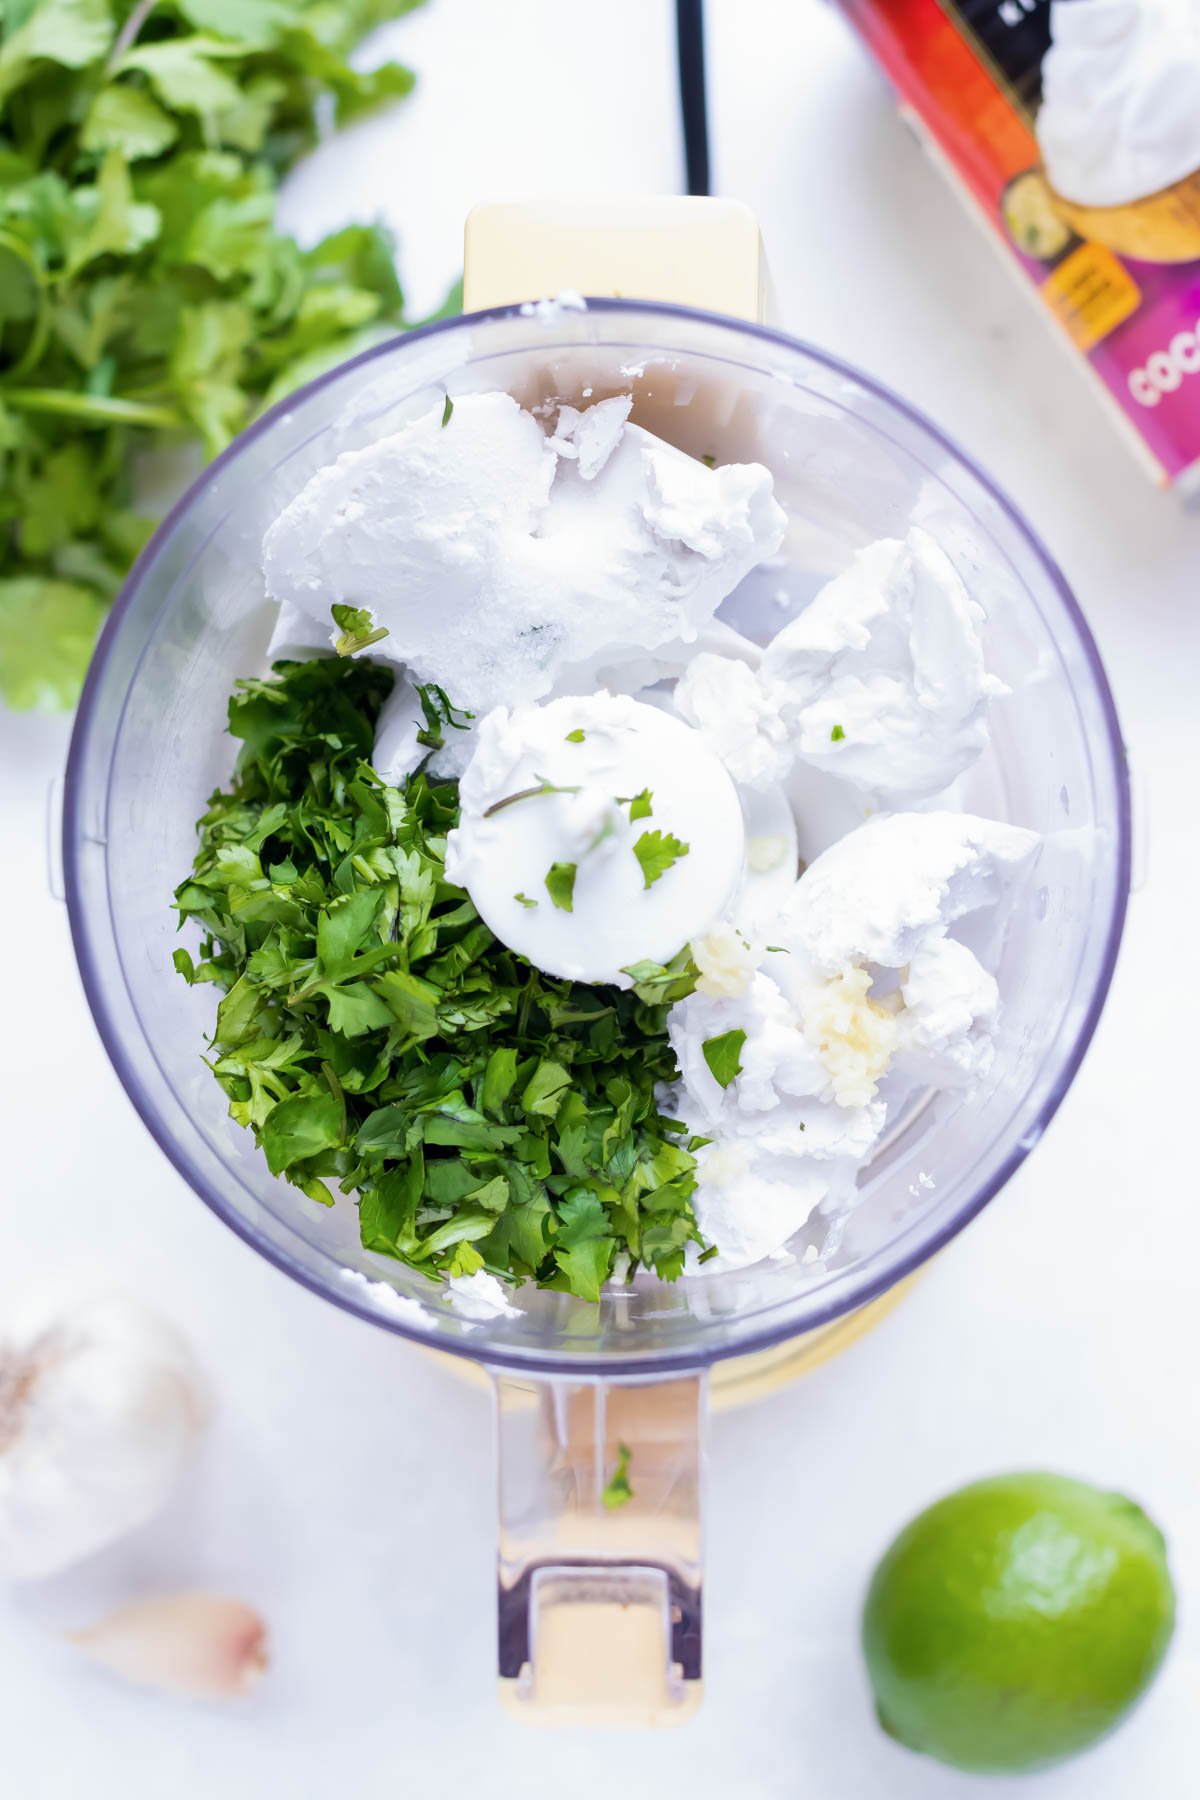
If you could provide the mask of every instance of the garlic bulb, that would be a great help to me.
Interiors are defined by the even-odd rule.
[[[208,1413],[207,1393],[190,1350],[172,1326],[121,1295],[90,1290],[62,1289],[29,1294],[0,1313],[0,1577],[23,1581],[50,1575],[129,1532],[151,1517],[165,1500]]]
[[[242,1697],[254,1687],[267,1667],[265,1623],[246,1603],[222,1595],[194,1592],[153,1598],[129,1604],[99,1623],[68,1635],[71,1642],[108,1669],[132,1681],[168,1692],[206,1699]]]

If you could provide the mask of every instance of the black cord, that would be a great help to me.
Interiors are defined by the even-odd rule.
[[[676,0],[676,25],[679,85],[687,191],[691,195],[707,195],[710,190],[710,171],[705,80],[703,0]]]

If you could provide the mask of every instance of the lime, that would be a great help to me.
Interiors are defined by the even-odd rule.
[[[1165,1654],[1173,1630],[1175,1603],[1162,1534],[1134,1501],[1071,1479],[1044,1473],[1022,1473],[979,1482],[955,1492],[920,1514],[896,1538],[874,1572],[863,1611],[862,1640],[881,1725],[900,1743],[961,1769],[980,1772],[1021,1772],[1048,1766],[1090,1746],[1118,1724],[1150,1683]]]

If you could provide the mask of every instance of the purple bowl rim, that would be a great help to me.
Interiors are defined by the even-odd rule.
[[[771,1325],[737,1343],[624,1358],[523,1353],[430,1336],[383,1314],[311,1274],[283,1250],[264,1241],[217,1197],[173,1138],[155,1120],[108,1009],[93,955],[78,889],[76,793],[101,677],[121,622],[161,548],[198,494],[281,416],[337,380],[404,345],[468,326],[522,318],[522,302],[441,319],[381,341],[294,390],[257,418],[196,477],[164,517],[124,581],[98,637],[77,708],[66,762],[62,830],[64,885],[71,936],[86,998],[104,1048],[130,1101],[153,1139],[190,1188],[228,1228],[282,1273],[341,1310],[423,1347],[516,1372],[610,1377],[702,1370],[722,1360],[765,1352],[793,1336],[806,1336],[865,1306],[915,1273],[961,1232],[1006,1185],[1042,1137],[1073,1082],[1094,1035],[1110,989],[1126,919],[1131,885],[1132,827],[1128,760],[1114,697],[1094,635],[1055,557],[1006,492],[946,433],[919,408],[856,366],[784,331],[712,311],[664,302],[587,296],[581,314],[673,317],[720,327],[802,355],[871,394],[913,424],[968,472],[1028,543],[1044,567],[1075,630],[1096,689],[1112,754],[1117,798],[1115,888],[1102,959],[1088,1005],[1050,1093],[1030,1127],[999,1166],[952,1216],[888,1269],[853,1286],[849,1299],[837,1298],[800,1330]]]

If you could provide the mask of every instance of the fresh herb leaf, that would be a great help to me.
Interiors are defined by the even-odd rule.
[[[638,794],[628,797],[618,797],[618,804],[630,806],[629,817],[630,823],[652,816],[652,791],[644,787]]]
[[[475,714],[452,706],[443,688],[435,684],[419,685],[415,688],[425,721],[424,729],[417,733],[417,741],[431,750],[442,748],[444,741],[443,726],[458,730],[468,730]]]
[[[573,911],[573,899],[577,873],[577,864],[573,862],[560,862],[552,864],[545,878],[545,886],[555,907],[569,913]]]
[[[741,1055],[747,1035],[744,1029],[732,1029],[720,1035],[704,1040],[702,1044],[702,1053],[709,1070],[722,1088],[728,1088],[732,1081],[742,1072]]]
[[[454,408],[454,404],[451,396],[447,392],[445,399],[441,420],[441,425],[444,430],[447,427],[453,414]]]
[[[582,744],[585,740],[585,731],[581,728],[575,728],[566,735],[565,741],[574,744]]]
[[[177,141],[180,130],[178,122],[143,89],[121,82],[102,87],[88,110],[80,135],[80,149],[96,153],[118,148],[130,161],[157,156]]]
[[[334,645],[337,656],[349,656],[366,648],[386,637],[389,633],[387,627],[377,627],[374,613],[369,608],[354,608],[344,604],[334,603],[331,608],[332,618],[340,633]]]
[[[622,973],[631,977],[634,993],[641,999],[653,1005],[668,1005],[685,998],[695,990],[698,971],[691,957],[689,948],[685,946],[668,965],[664,965],[643,961],[623,969]]]
[[[522,892],[519,891],[514,894],[514,899],[524,908],[529,909],[536,908],[539,903],[535,900],[530,898]]]
[[[596,1194],[587,1189],[576,1189],[567,1194],[558,1208],[555,1259],[561,1272],[568,1277],[571,1290],[585,1299],[598,1302],[602,1285],[607,1276],[615,1246],[608,1217],[604,1207]]]
[[[571,1085],[571,1074],[561,1063],[541,1058],[521,1095],[521,1107],[527,1115],[534,1114],[552,1117],[556,1116],[566,1091]]]
[[[716,465],[716,457],[714,453],[704,453],[700,459],[709,469],[714,469]]]
[[[451,1276],[468,1276],[477,1272],[484,1267],[484,1258],[473,1244],[463,1241],[455,1245],[446,1273]]]
[[[33,574],[0,578],[0,694],[14,710],[59,710],[75,704],[106,608],[107,597],[92,587]],[[12,504],[20,504],[20,484],[14,490]]]
[[[845,733],[843,727],[839,724],[835,724],[832,728],[830,734],[830,740],[833,742],[842,742],[845,738]]]
[[[643,873],[644,886],[647,890],[684,856],[688,854],[689,846],[670,834],[655,830],[643,833],[635,842],[633,849]]]
[[[480,1104],[484,1113],[491,1118],[500,1119],[504,1117],[504,1108],[516,1084],[517,1052],[513,1046],[501,1045],[492,1051],[485,1066]]]
[[[153,527],[137,502],[152,453],[166,449],[172,468],[221,451],[266,405],[406,323],[392,240],[375,224],[347,226],[307,249],[275,229],[280,179],[336,123],[409,91],[412,74],[395,62],[361,72],[350,61],[359,40],[385,19],[408,11],[412,0],[111,0],[11,0],[0,8],[0,626],[0,696],[12,708],[64,709],[76,700],[102,618]]]
[[[626,1443],[622,1442],[618,1446],[618,1458],[613,1472],[601,1493],[601,1503],[607,1509],[615,1509],[624,1505],[635,1496],[629,1478],[629,1473],[632,1457],[632,1451]]]
[[[332,1094],[308,1091],[280,1101],[271,1109],[262,1130],[261,1141],[272,1174],[282,1173],[298,1161],[309,1159],[340,1143],[344,1129],[344,1109]]]

